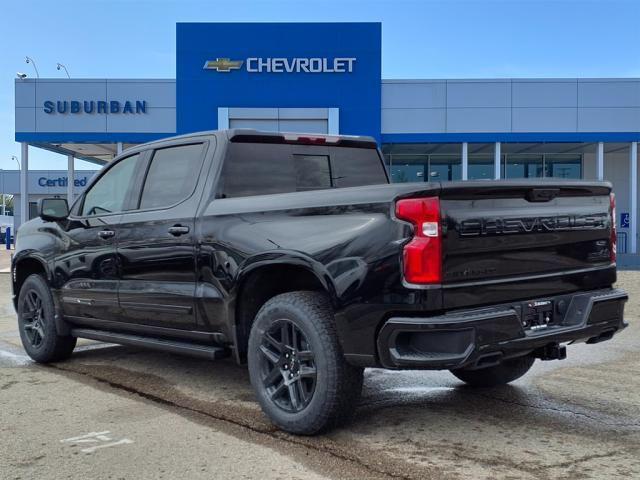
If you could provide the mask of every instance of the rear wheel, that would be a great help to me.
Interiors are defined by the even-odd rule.
[[[75,337],[59,335],[56,328],[55,319],[55,309],[53,299],[49,287],[41,275],[33,274],[26,279],[20,290],[18,301],[18,321],[21,340],[25,350],[30,357],[37,362],[44,363],[58,361],[68,358],[75,347],[77,339]]]
[[[257,315],[250,334],[248,358],[250,378],[262,409],[274,424],[286,431],[293,433],[311,435],[346,421],[354,411],[362,389],[363,369],[351,366],[344,359],[337,337],[334,320],[330,305],[324,295],[316,292],[291,292],[274,297],[263,306]]]
[[[481,387],[488,387],[506,384],[515,380],[521,377],[528,372],[534,363],[535,359],[533,356],[524,356],[504,361],[498,365],[486,368],[474,370],[464,370],[466,369],[451,370],[451,373],[459,379],[472,386]]]

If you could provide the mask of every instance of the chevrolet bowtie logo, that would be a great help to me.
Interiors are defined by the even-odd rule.
[[[210,60],[205,62],[204,69],[210,69],[215,70],[219,72],[229,72],[233,69],[240,69],[243,63],[242,60],[233,61],[228,58],[216,58],[216,61]]]

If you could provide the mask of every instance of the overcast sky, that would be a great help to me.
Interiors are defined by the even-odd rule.
[[[252,21],[381,21],[383,25],[383,78],[490,78],[529,77],[640,77],[640,0],[466,0],[429,1],[425,0],[362,0],[317,1],[217,0],[206,1],[170,0],[144,1],[53,0],[43,1],[20,0],[3,2],[0,12],[0,30],[3,35],[0,66],[0,169],[18,168],[11,155],[19,156],[20,147],[14,140],[14,81],[16,70],[35,76],[32,66],[24,63],[26,54],[36,61],[41,78],[62,77],[63,73],[56,70],[56,62],[65,63],[73,78],[175,78],[175,23],[179,21],[215,22]],[[34,169],[66,169],[66,157],[30,148],[30,167]],[[76,168],[96,167],[78,161]]]

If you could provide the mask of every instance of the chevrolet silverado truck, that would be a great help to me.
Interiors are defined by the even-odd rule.
[[[103,168],[69,210],[65,199],[46,199],[39,202],[38,217],[20,226],[12,268],[14,302],[24,349],[36,362],[55,362],[69,358],[79,338],[143,347],[215,360],[229,356],[247,366],[257,399],[271,422],[288,432],[311,435],[345,422],[356,409],[366,367],[393,369],[447,369],[465,383],[481,387],[508,383],[524,375],[537,360],[564,359],[567,345],[578,341],[593,344],[610,339],[627,325],[622,315],[627,293],[613,287],[616,280],[615,200],[609,183],[580,181],[479,181],[390,184],[380,150],[373,138],[257,132],[253,130],[229,130],[186,135],[132,147]]]

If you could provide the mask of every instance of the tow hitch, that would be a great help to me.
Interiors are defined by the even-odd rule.
[[[535,352],[535,356],[541,360],[545,361],[550,360],[562,360],[566,359],[566,346],[557,344],[551,344],[546,346],[539,349]]]

